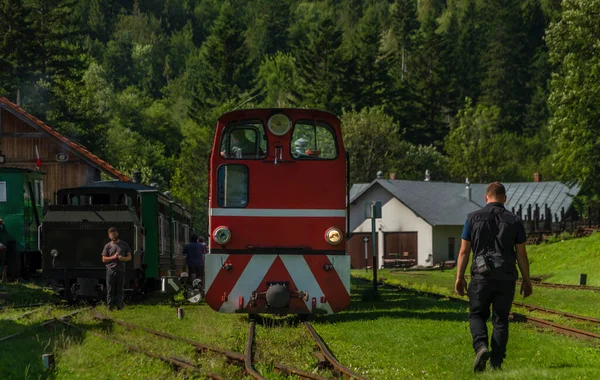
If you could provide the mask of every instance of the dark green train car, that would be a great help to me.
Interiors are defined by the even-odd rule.
[[[160,276],[182,273],[185,263],[182,251],[190,232],[191,216],[189,212],[155,189],[138,183],[115,181],[104,181],[81,187],[59,190],[56,205],[50,206],[42,224],[42,256],[44,277],[54,287],[62,292],[64,299],[103,298],[106,269],[101,260],[101,252],[108,240],[107,229],[113,226],[117,228],[121,239],[129,244],[133,252],[133,260],[126,263],[125,289],[134,292],[142,292],[149,288],[158,288]]]
[[[38,228],[43,217],[44,206],[43,193],[43,177],[44,173],[27,169],[11,168],[0,168],[0,218],[4,224],[0,228],[0,242],[3,246],[0,256],[0,274],[2,270],[2,264],[6,265],[5,274],[8,279],[27,278],[42,266],[38,244]]]

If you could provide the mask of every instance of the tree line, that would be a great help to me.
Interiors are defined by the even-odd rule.
[[[493,180],[530,181],[534,172],[541,172],[545,178],[583,184],[586,195],[596,196],[600,178],[598,131],[600,127],[600,22],[600,0],[331,0],[315,1],[283,0],[144,0],[0,0],[0,94],[14,101],[18,91],[24,109],[82,143],[126,173],[140,169],[145,183],[156,182],[192,210],[198,223],[204,223],[207,160],[217,116],[236,107],[310,107],[330,111],[341,117],[346,148],[351,152],[351,182],[370,182],[378,171],[395,172],[398,179],[422,180],[429,169],[432,180],[485,182]]]

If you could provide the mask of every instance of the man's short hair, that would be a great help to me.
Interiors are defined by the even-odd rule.
[[[203,237],[199,237],[198,240],[200,243],[204,243],[205,241],[205,239]]]
[[[190,237],[190,242],[197,242],[198,240],[198,236],[194,234],[193,233]]]
[[[492,183],[487,187],[486,191],[486,195],[492,197],[497,198],[501,196],[506,196],[506,190],[503,184],[497,181]]]
[[[118,231],[115,227],[111,227],[108,229],[108,233],[118,233]]]

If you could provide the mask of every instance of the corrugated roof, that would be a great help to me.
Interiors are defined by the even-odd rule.
[[[124,181],[120,181],[114,180],[116,181],[99,181],[86,185],[80,187],[77,189],[94,188],[116,188],[138,190],[158,190],[153,187],[139,183],[128,182]]]
[[[153,190],[157,191],[156,188],[139,183],[128,182],[126,181],[113,180],[111,181],[98,181],[88,184],[73,188],[62,189],[59,191],[72,192],[76,190],[95,189],[124,189],[129,190],[144,191]]]
[[[419,216],[432,225],[463,225],[468,214],[479,209],[485,205],[485,191],[488,184],[471,184],[471,200],[467,200],[465,184],[459,183],[393,180],[382,180],[373,181],[369,184],[354,184],[351,189],[351,202],[355,201],[370,188],[376,184],[385,189]],[[507,190],[507,199],[506,208],[510,210],[514,207],[516,212],[522,205],[524,216],[530,203],[535,210],[536,202],[540,208],[540,215],[544,215],[544,205],[547,204],[553,214],[560,214],[561,207],[567,211],[571,205],[573,197],[579,193],[579,186],[569,187],[559,182],[538,182],[536,183],[504,183]]]
[[[32,127],[48,134],[65,145],[78,156],[93,166],[117,179],[124,181],[130,181],[130,178],[88,150],[82,145],[66,137],[51,127],[41,121],[4,97],[0,97],[0,107],[5,109]]]
[[[545,206],[548,206],[553,215],[560,215],[562,207],[567,212],[572,203],[573,197],[579,193],[580,189],[577,185],[570,187],[559,182],[530,182],[526,183],[505,183],[507,194],[506,208],[510,210],[514,208],[516,212],[521,204],[524,216],[526,214],[528,205],[532,206],[532,213],[537,203],[540,210],[540,216],[545,216]],[[487,185],[483,184],[476,184],[481,188],[479,191],[482,195],[482,200]]]

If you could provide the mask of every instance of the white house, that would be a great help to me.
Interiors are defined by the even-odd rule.
[[[352,257],[352,267],[359,268],[372,265],[371,257],[371,242],[365,243],[365,237],[371,239],[371,219],[365,219],[365,206],[367,202],[381,201],[383,205],[382,210],[382,218],[376,220],[378,262],[381,266],[384,259],[401,259],[422,266],[431,266],[441,261],[455,260],[460,246],[462,229],[468,214],[479,209],[485,205],[485,191],[487,184],[468,184],[437,182],[378,179],[368,184],[353,184],[350,194],[350,229],[352,236],[348,242],[348,252]],[[540,217],[546,217],[545,210],[550,210],[549,218],[554,218],[570,209],[573,197],[580,191],[577,186],[569,187],[558,182],[532,182],[530,183],[504,183],[507,190],[507,199],[506,208],[517,213],[521,210],[521,214],[526,220],[525,209],[540,207]],[[367,260],[365,260],[365,247],[367,251]]]

